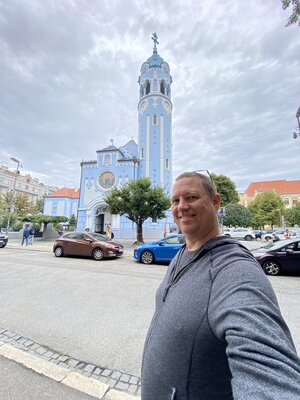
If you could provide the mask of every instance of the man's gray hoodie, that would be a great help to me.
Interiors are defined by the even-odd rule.
[[[275,295],[269,281],[250,252],[233,239],[224,237],[216,237],[208,242],[196,253],[194,258],[178,272],[177,264],[182,256],[183,248],[172,261],[156,295],[156,309],[145,341],[142,370],[142,400],[265,400],[300,400],[300,363],[289,331],[281,315]]]

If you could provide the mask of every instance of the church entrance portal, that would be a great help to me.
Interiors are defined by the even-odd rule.
[[[109,215],[107,211],[107,206],[105,205],[106,206],[101,206],[96,209],[95,216],[95,233],[98,233],[105,234],[106,226],[111,222],[108,220]]]

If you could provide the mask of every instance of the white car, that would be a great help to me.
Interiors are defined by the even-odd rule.
[[[228,229],[224,229],[224,235],[239,239],[250,241],[255,239],[256,237],[255,232],[252,230],[245,228],[226,228]]]
[[[276,241],[277,240],[282,240],[286,239],[286,235],[285,230],[278,230],[274,232],[273,232],[272,236],[272,240]],[[299,233],[295,231],[289,231],[289,238],[294,239],[300,238],[299,237]]]

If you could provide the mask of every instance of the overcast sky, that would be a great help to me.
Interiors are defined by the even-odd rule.
[[[284,179],[291,180],[300,179],[300,136],[296,141],[291,136],[297,126],[296,111],[300,104],[300,30],[298,26],[284,27],[291,10],[282,11],[280,0],[253,0],[249,2],[241,0],[175,0],[171,1],[128,0],[0,0],[0,163],[15,169],[16,164],[10,160],[11,155],[19,158],[23,163],[22,173],[29,173],[44,183],[58,186],[79,187],[81,160],[96,159],[96,150],[108,146],[112,138],[116,147],[122,146],[133,137],[137,142],[138,116],[137,109],[139,88],[137,83],[141,65],[152,54],[153,44],[150,37],[155,31],[159,38],[158,53],[170,66],[172,78],[173,126],[173,176],[187,170],[207,169],[212,172],[229,176],[236,184],[238,190],[243,191],[253,181]]]

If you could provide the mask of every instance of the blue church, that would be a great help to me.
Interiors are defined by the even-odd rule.
[[[120,188],[130,181],[138,178],[149,177],[153,186],[161,186],[167,195],[171,194],[172,180],[172,113],[171,90],[172,79],[169,66],[157,53],[158,38],[155,32],[152,36],[154,44],[153,53],[147,61],[142,64],[138,81],[139,87],[138,118],[138,144],[132,139],[117,149],[112,139],[109,146],[96,151],[97,156],[95,160],[81,162],[80,196],[77,214],[77,230],[83,230],[87,228],[94,232],[104,233],[107,226],[110,226],[116,238],[136,238],[136,225],[125,216],[110,215],[104,199],[108,191],[115,187]],[[164,220],[155,220],[148,219],[143,226],[143,238],[160,238],[173,227],[173,219],[169,216]]]

